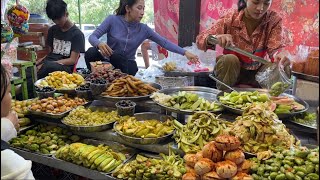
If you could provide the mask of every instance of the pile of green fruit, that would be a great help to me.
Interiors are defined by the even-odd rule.
[[[224,92],[224,95],[219,97],[219,100],[221,103],[234,108],[243,110],[250,106],[253,102],[266,102],[270,100],[267,94],[263,93],[259,93],[258,91],[251,92],[245,91],[238,92],[234,91],[230,93]]]
[[[269,103],[254,103],[243,112],[242,116],[238,116],[235,121],[231,127],[226,129],[225,132],[231,135],[237,136],[240,140],[244,151],[252,153],[256,153],[269,150],[278,150],[289,149],[295,143],[295,139],[286,129],[285,125],[279,121],[277,115],[269,109]]]
[[[156,138],[164,136],[169,134],[173,132],[174,128],[172,124],[172,121],[169,119],[164,122],[163,122],[156,120],[149,120],[139,121],[134,117],[125,116],[116,124],[115,129],[125,135],[133,137],[144,138]]]
[[[93,111],[90,109],[84,107],[84,106],[80,106],[70,112],[68,116],[64,117],[63,122],[66,124],[76,126],[94,126],[106,124],[114,122],[120,119],[116,111],[107,112],[97,111]]]
[[[295,116],[293,119],[293,121],[303,124],[311,126],[316,128],[317,127],[316,120],[317,118],[316,113],[312,113],[306,112],[298,116]]]
[[[136,157],[136,159],[128,163],[123,166],[116,169],[112,175],[119,179],[124,179],[128,180],[132,179],[155,180],[160,180],[164,179],[177,180],[182,178],[182,176],[186,171],[184,160],[180,156],[176,155],[170,155],[168,156],[161,154],[162,159],[148,158],[138,154]]]
[[[120,165],[126,160],[126,156],[124,154],[115,152],[111,150],[108,146],[102,145],[97,146],[84,144],[82,143],[72,143],[74,144],[67,145],[59,149],[56,154],[55,157],[66,161],[72,162],[78,165],[82,165],[93,170],[97,169],[99,171],[106,172],[106,173],[110,172],[116,168]]]
[[[181,91],[176,94],[171,96],[160,93],[156,94],[150,97],[152,98],[159,103],[165,106],[170,107],[181,110],[196,111],[220,111],[222,110],[220,105],[215,102],[210,102],[207,100],[203,98],[198,96],[197,94],[185,92],[186,91]]]
[[[270,90],[269,93],[272,96],[278,96],[286,91],[290,86],[290,84],[282,82],[277,82],[272,85]]]
[[[251,173],[254,180],[314,180],[319,180],[319,148],[311,150],[304,147],[300,147],[292,151],[287,150],[274,154],[268,159],[261,160],[257,158],[252,158],[249,160],[253,163],[251,167]]]
[[[35,152],[39,152],[45,154],[54,154],[58,149],[66,144],[70,144],[70,143],[79,141],[80,137],[76,135],[72,135],[72,133],[65,129],[63,129],[59,127],[40,124],[32,129],[31,130],[27,130],[25,133],[18,135],[18,137],[11,139],[10,143],[12,147],[24,148]]]
[[[232,124],[226,121],[219,120],[219,117],[211,113],[207,112],[197,112],[188,118],[187,124],[183,125],[175,119],[173,123],[176,130],[174,136],[173,136],[178,145],[178,147],[186,153],[195,153],[201,150],[205,144],[213,140],[217,135],[221,134],[224,129]]]

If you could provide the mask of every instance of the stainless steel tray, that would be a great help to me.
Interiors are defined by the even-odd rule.
[[[294,121],[293,117],[291,117],[287,120],[291,121],[289,122],[292,123],[298,126],[299,126],[299,130],[306,131],[310,133],[317,133],[317,128],[316,124],[315,126],[312,126],[305,124]]]
[[[190,86],[186,87],[180,87],[164,89],[157,92],[162,93],[169,95],[172,95],[176,94],[180,91],[185,91],[189,93],[193,93],[198,95],[203,98],[211,102],[216,101],[219,105],[220,103],[221,105],[220,101],[219,103],[217,101],[217,94],[222,91],[215,89],[206,87],[196,86]],[[183,114],[190,115],[194,113],[196,111],[182,110],[171,107],[168,107],[161,104],[155,101],[153,101],[157,104],[168,111]],[[220,107],[222,108],[216,111],[210,111],[213,112],[219,112],[223,110],[223,107]]]
[[[75,94],[76,92],[75,93],[75,88],[73,89],[56,89],[56,93],[69,94]],[[41,87],[39,84],[40,84],[43,79],[44,81],[44,78],[40,79],[38,79],[34,84],[34,86]]]
[[[29,107],[28,109],[31,115],[35,115],[40,116],[45,118],[56,119],[60,119],[66,116],[69,112],[78,107],[78,106],[62,113],[56,114],[51,113],[47,113],[40,111],[42,112],[32,111]],[[89,103],[91,102],[88,102],[82,105],[83,106],[84,106]]]
[[[281,114],[277,114],[279,118],[280,119],[282,120],[299,114],[304,112],[308,110],[309,106],[309,104],[303,100],[297,97],[286,93],[283,93],[279,96],[286,96],[292,98],[297,102],[301,104],[305,107],[305,109],[298,111],[287,113]],[[220,102],[219,97],[222,96],[223,96],[224,92],[219,92],[217,96],[218,102],[224,107],[231,112],[235,113],[236,114],[242,115],[243,111],[243,110],[231,107]],[[250,88],[235,88],[236,90],[240,92],[243,91],[257,91],[263,93],[268,93],[268,90],[264,89]]]
[[[137,102],[138,101],[149,100],[149,99],[151,95],[152,94],[145,96],[128,97],[117,97],[105,96],[99,95],[98,98],[102,100],[111,101],[115,102],[123,100],[129,100]],[[155,83],[149,83],[145,82],[145,83],[150,85],[155,88],[161,90],[162,88],[163,87],[159,84]]]
[[[112,129],[113,127],[113,123],[117,120],[115,120],[112,122],[105,124],[98,125],[94,126],[84,126],[70,125],[64,122],[64,120],[61,120],[62,123],[68,127],[66,128],[68,128],[74,131],[85,132],[96,132],[103,131],[108,129]],[[97,110],[105,112],[110,112],[117,109],[114,108],[104,107],[89,106],[91,107],[87,107],[95,112]]]
[[[121,166],[127,162],[135,156],[137,152],[137,150],[129,147],[125,146],[122,144],[116,142],[108,141],[103,141],[91,139],[84,139],[82,142],[86,144],[88,144],[92,145],[97,146],[101,144],[103,144],[109,147],[115,152],[119,152],[124,154],[126,158],[127,159],[118,166]],[[113,173],[114,170],[110,172],[106,173],[107,172],[102,172],[97,170],[93,170],[91,171],[96,171],[105,175],[109,175],[109,174]],[[73,164],[74,163],[70,162],[57,158],[54,154],[53,157],[54,158],[58,160],[67,162]],[[76,166],[82,167],[84,166],[77,165]]]
[[[123,139],[128,142],[135,144],[140,144],[144,145],[149,144],[158,144],[164,142],[169,139],[171,138],[174,133],[174,129],[170,134],[160,137],[156,138],[145,138],[131,137],[123,134],[115,128],[117,124],[117,123],[118,122],[114,123],[113,130]],[[144,113],[138,113],[134,114],[134,118],[135,116],[138,121],[150,120],[153,119],[158,120],[162,122],[167,120],[168,118],[173,120],[174,118],[170,116],[160,114],[151,112],[146,112]]]

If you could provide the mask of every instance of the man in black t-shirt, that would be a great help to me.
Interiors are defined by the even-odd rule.
[[[41,59],[37,60],[38,78],[43,78],[52,72],[57,71],[65,71],[69,73],[72,73],[75,64],[80,56],[80,52],[85,52],[85,39],[83,34],[79,28],[73,23],[68,19],[67,5],[63,0],[48,0],[46,8],[46,12],[48,17],[54,21],[55,25],[50,28],[49,27],[47,41],[49,48],[49,54],[45,57]]]

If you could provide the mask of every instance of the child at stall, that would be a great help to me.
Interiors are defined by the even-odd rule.
[[[57,71],[65,71],[71,74],[73,70],[80,55],[80,53],[85,51],[85,40],[84,35],[78,27],[70,20],[68,16],[67,5],[63,0],[48,0],[46,7],[46,13],[49,18],[55,23],[48,31],[47,43],[49,47],[49,54],[41,59],[37,60],[37,68],[39,69],[38,74],[38,79],[43,78],[52,72]]]
[[[31,170],[32,163],[30,160],[26,160],[17,154],[13,151],[9,149],[8,141],[17,135],[17,129],[19,128],[17,114],[13,112],[10,112],[11,104],[10,82],[8,74],[5,69],[1,63],[1,179],[35,179]]]

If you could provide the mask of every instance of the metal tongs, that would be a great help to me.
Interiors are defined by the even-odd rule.
[[[251,58],[252,60],[257,61],[263,64],[267,64],[272,63],[268,61],[263,58],[259,57],[241,49],[234,46],[227,46],[229,47],[225,47],[225,49],[231,50],[238,53]],[[219,43],[219,40],[216,38],[212,36],[209,36],[207,40],[208,42],[209,43],[215,45]]]

